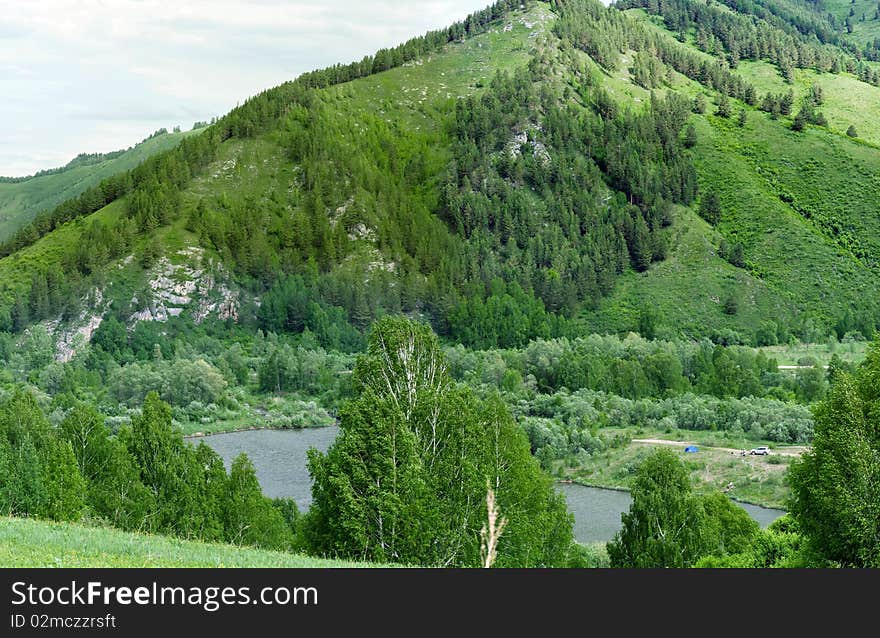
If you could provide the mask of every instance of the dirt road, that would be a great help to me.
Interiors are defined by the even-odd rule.
[[[659,439],[632,439],[632,443],[655,445],[665,445],[683,447],[692,445],[707,450],[723,451],[736,454],[740,454],[742,450],[739,449],[701,445],[694,442]],[[770,448],[770,454],[782,456],[799,457],[808,449],[806,446],[791,446],[783,449]]]

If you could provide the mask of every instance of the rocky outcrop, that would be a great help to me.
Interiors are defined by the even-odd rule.
[[[142,321],[164,322],[188,312],[197,324],[211,318],[238,320],[241,301],[240,293],[233,287],[230,273],[218,262],[207,257],[200,247],[187,247],[168,257],[161,258],[148,274],[148,283],[144,294],[149,298],[142,299],[135,295],[131,300],[132,307],[137,308],[128,318],[129,329]],[[61,362],[70,361],[82,345],[88,343],[101,324],[111,305],[105,290],[96,288],[81,302],[82,311],[73,319],[60,317],[44,322],[47,332],[54,337],[56,344],[55,359]],[[121,269],[132,262],[132,256],[118,262]]]
[[[166,321],[172,317],[180,316],[186,310],[190,311],[197,324],[213,315],[220,319],[237,319],[240,303],[240,295],[230,287],[228,273],[222,265],[206,257],[202,248],[188,247],[176,253],[175,263],[166,257],[161,258],[153,270],[149,282],[150,300],[132,299],[132,304],[142,308],[130,316],[131,323],[142,321]]]
[[[56,339],[55,359],[60,362],[67,362],[71,360],[82,346],[90,341],[92,336],[101,324],[110,302],[105,300],[102,289],[95,289],[89,297],[83,300],[83,309],[74,320],[62,321],[61,317],[45,322],[46,331]]]

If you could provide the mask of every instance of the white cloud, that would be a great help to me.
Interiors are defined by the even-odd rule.
[[[0,164],[0,175],[20,175],[63,164],[79,152],[107,151],[128,147],[161,126],[189,125],[195,120],[221,115],[251,95],[310,70],[353,60],[432,29],[441,28],[489,4],[492,0],[435,0],[424,2],[392,0],[263,0],[246,2],[241,0],[0,0]]]

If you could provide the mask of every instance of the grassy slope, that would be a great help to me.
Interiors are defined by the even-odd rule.
[[[850,151],[857,146],[814,128],[799,136],[763,114],[754,112],[744,131],[716,117],[701,118],[698,127],[697,164],[703,191],[713,190],[719,194],[724,212],[718,229],[729,238],[744,243],[746,260],[776,294],[804,311],[810,310],[833,317],[858,298],[877,287],[877,275],[779,198],[782,193],[791,193],[798,203],[806,201],[817,204],[843,204],[848,199],[856,205],[870,205],[877,195],[853,190],[855,159]],[[870,160],[880,171],[880,154]],[[864,219],[874,226],[877,217]],[[820,169],[826,172],[819,180]]]
[[[802,344],[769,346],[760,348],[767,356],[775,359],[780,366],[791,366],[798,365],[798,361],[807,357],[815,359],[819,365],[826,366],[835,353],[841,360],[857,364],[865,359],[868,343],[863,341],[850,341],[841,343],[833,342],[829,344]]]
[[[418,127],[437,127],[437,111],[448,111],[452,106],[452,100],[474,93],[487,83],[497,71],[512,71],[528,63],[535,40],[548,32],[555,17],[546,4],[538,4],[525,13],[517,13],[509,22],[510,32],[497,27],[484,34],[450,46],[442,53],[371,77],[331,88],[328,92],[332,95],[344,97],[354,112],[367,112],[401,120],[406,124]]]
[[[637,330],[640,310],[647,308],[658,309],[660,316],[660,336],[678,331],[696,336],[705,332],[705,327],[726,328],[752,332],[766,318],[788,313],[786,301],[771,292],[763,282],[742,269],[735,268],[717,255],[721,236],[690,209],[678,207],[670,235],[670,251],[666,260],[655,265],[646,273],[629,272],[622,276],[611,296],[601,302],[597,311],[584,316],[583,323],[586,331],[615,332],[628,329]],[[726,315],[721,308],[724,301],[733,294],[741,294],[745,301],[736,316]]]
[[[852,120],[867,141],[880,143],[879,90],[847,76],[821,76],[828,103],[822,108],[831,122],[833,132],[812,128],[799,135],[788,130],[789,117],[776,121],[752,108],[745,129],[711,115],[713,96],[699,85],[675,73],[671,88],[687,95],[706,94],[709,107],[707,115],[692,117],[700,139],[695,151],[701,191],[717,190],[725,212],[722,223],[714,230],[689,209],[679,208],[671,230],[669,258],[643,274],[625,273],[613,294],[580,318],[582,331],[623,331],[635,328],[640,308],[651,307],[660,311],[662,328],[700,335],[713,329],[728,328],[751,334],[767,319],[790,318],[811,311],[829,317],[878,288],[877,274],[849,254],[843,246],[779,198],[782,193],[793,194],[796,205],[840,218],[863,246],[880,250],[880,223],[873,204],[880,199],[880,155],[872,145],[851,140],[842,133]],[[524,16],[515,17],[510,33],[498,28],[418,62],[319,92],[324,106],[345,116],[340,121],[354,122],[380,119],[430,149],[430,162],[441,167],[447,158],[442,124],[455,97],[478,91],[498,69],[511,69],[526,63],[537,39],[548,30],[553,17],[546,5],[538,5]],[[286,157],[282,135],[274,132],[253,140],[230,140],[221,149],[219,160],[184,192],[184,215],[165,234],[164,242],[178,245],[195,241],[183,229],[186,209],[200,198],[225,193],[235,199],[251,193],[258,202],[274,191],[296,194],[296,169]],[[19,254],[0,261],[0,281],[27,287],[31,264],[51,267],[62,246],[76,241],[79,221],[60,230]],[[630,82],[627,53],[615,74],[605,74],[604,83],[613,95],[633,108],[644,108],[650,93]],[[783,90],[781,79],[764,63],[742,63],[740,72],[764,90]],[[744,243],[749,269],[734,268],[716,254],[722,237]],[[730,295],[741,298],[737,315],[726,315],[721,306]],[[123,201],[95,214],[96,219],[121,215]],[[808,71],[798,71],[797,91],[804,92],[813,80]],[[629,13],[658,31],[670,35],[639,11]],[[345,136],[357,153],[357,133]],[[860,101],[872,106],[857,110]]]
[[[4,288],[12,289],[29,286],[33,270],[45,269],[48,265],[60,262],[66,249],[76,241],[86,224],[96,221],[106,223],[116,219],[125,209],[125,199],[120,199],[89,217],[71,222],[59,228],[31,246],[16,252],[0,261],[0,279],[4,284]]]
[[[661,316],[661,331],[682,331],[687,334],[701,334],[707,326],[753,332],[765,317],[789,314],[792,310],[788,302],[771,291],[765,283],[745,270],[736,268],[718,256],[718,248],[723,237],[689,208],[676,207],[674,221],[669,233],[669,252],[666,260],[654,265],[645,273],[628,272],[621,277],[613,293],[601,303],[595,312],[585,313],[581,318],[584,331],[611,332],[637,328],[639,312],[645,308],[658,309]],[[631,82],[629,70],[633,56],[632,51],[621,55],[621,63],[613,74],[603,74],[604,85],[617,100],[640,107],[650,101],[650,92]],[[674,73],[672,86],[654,90],[659,96],[673,90],[692,95],[704,90],[680,74]],[[736,316],[725,315],[722,309],[723,301],[734,293],[742,295],[744,302]],[[702,118],[693,117],[695,124]]]
[[[524,14],[517,14],[508,33],[497,28],[463,42],[451,44],[442,52],[388,71],[318,91],[323,104],[345,116],[369,120],[379,118],[406,134],[436,145],[444,140],[442,126],[456,99],[480,91],[497,71],[511,71],[528,63],[533,40],[549,30],[552,15],[547,5],[539,4]],[[278,134],[273,132],[255,140],[232,140],[224,144],[219,158],[204,175],[194,180],[185,194],[185,200],[192,204],[197,198],[225,193],[231,197],[247,194],[258,196],[280,184],[287,186],[296,182],[295,168],[290,165]],[[446,148],[431,148],[431,153],[438,152],[445,165]],[[352,152],[357,150],[357,140],[351,142]],[[355,130],[349,139],[357,137]]]
[[[125,213],[127,200],[123,197],[90,216],[66,224],[30,246],[0,260],[0,294],[14,295],[16,291],[27,291],[31,284],[32,272],[55,268],[62,263],[63,256],[77,241],[83,230],[93,223],[98,222],[110,225]],[[144,273],[136,260],[125,265],[120,263],[105,280],[105,293],[117,288],[124,289],[129,298],[136,287],[144,282]],[[183,229],[184,219],[174,224],[154,231],[166,253],[173,258],[175,251],[196,242],[189,233]],[[145,244],[149,238],[140,236],[135,242],[135,251],[139,250],[138,246]]]
[[[855,125],[860,139],[880,147],[880,88],[860,81],[855,76],[848,74],[822,74],[810,69],[794,69],[794,83],[790,85],[786,84],[774,66],[765,61],[743,61],[737,68],[736,72],[752,83],[760,94],[767,92],[782,93],[792,89],[798,102],[814,83],[822,87],[825,97],[825,103],[819,108],[827,117],[830,131],[843,135],[850,125]]]
[[[0,517],[0,567],[201,567],[317,568],[374,567],[372,564],[320,559],[299,555],[237,547],[230,545],[186,541],[169,537],[122,532],[111,528],[95,528],[74,524]]]
[[[694,151],[701,193],[713,190],[720,194],[724,215],[720,225],[713,230],[690,211],[678,210],[669,258],[643,274],[628,273],[612,295],[597,310],[582,317],[585,328],[603,330],[633,328],[640,308],[651,307],[659,310],[663,323],[690,331],[702,326],[727,327],[753,334],[762,321],[810,311],[831,318],[862,296],[873,293],[878,287],[878,273],[853,257],[838,238],[829,236],[780,197],[783,193],[793,195],[795,204],[812,212],[833,215],[850,228],[851,235],[877,255],[880,224],[876,210],[880,187],[874,176],[880,172],[880,155],[873,145],[847,139],[843,133],[851,121],[870,139],[877,135],[880,113],[873,107],[880,102],[880,91],[849,76],[821,76],[828,102],[822,108],[831,122],[831,132],[813,127],[800,135],[789,130],[790,117],[774,121],[768,115],[747,106],[748,123],[742,130],[734,122],[714,116],[713,96],[701,86],[675,73],[672,88],[690,96],[703,93],[708,99],[707,115],[691,117],[700,139]],[[785,86],[769,65],[744,63],[741,73],[762,91],[782,91]],[[604,81],[616,96],[644,103],[649,93],[630,83],[626,64]],[[714,254],[721,237],[744,243],[749,269],[735,269]],[[724,315],[719,302],[732,293],[741,296],[740,310],[736,316]],[[638,10],[628,14],[674,39]],[[798,90],[803,93],[814,80],[799,70]],[[870,105],[859,111],[859,120],[850,118],[860,100]],[[734,102],[734,111],[746,105]]]
[[[880,36],[880,20],[874,19],[877,4],[876,0],[824,0],[825,11],[832,14],[839,20],[841,25],[849,14],[851,7],[854,11],[854,26],[853,33],[848,36],[850,40],[862,44],[869,42]],[[865,22],[861,21],[861,14],[865,14]]]
[[[39,213],[78,195],[107,177],[133,168],[149,157],[175,146],[187,136],[197,132],[170,133],[146,140],[118,157],[95,164],[79,165],[59,173],[41,176],[17,183],[0,183],[0,242],[11,235],[20,227]]]

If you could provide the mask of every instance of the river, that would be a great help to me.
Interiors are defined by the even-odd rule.
[[[337,435],[338,427],[329,427],[299,430],[257,430],[215,435],[201,439],[222,456],[228,468],[234,458],[243,452],[247,454],[254,464],[257,476],[265,494],[270,497],[292,497],[302,512],[307,509],[311,501],[310,478],[307,468],[307,450],[312,447],[325,451]],[[569,484],[558,485],[566,497],[569,508],[575,519],[574,537],[581,543],[609,541],[621,526],[621,514],[629,509],[631,500],[629,492]],[[785,511],[739,503],[764,528]]]

